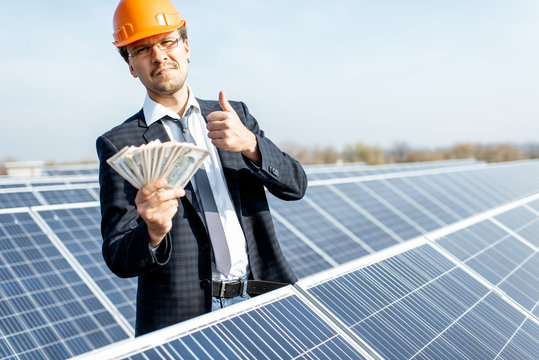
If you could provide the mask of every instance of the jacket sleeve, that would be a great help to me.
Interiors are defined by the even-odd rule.
[[[102,219],[101,223],[101,231],[103,239],[102,253],[105,261],[111,271],[120,277],[134,277],[164,265],[170,257],[171,251],[171,241],[169,233],[154,253],[150,250],[147,226],[138,213],[135,204],[135,198],[137,190],[108,165],[106,160],[119,150],[110,139],[103,135],[96,140],[96,147],[100,163],[99,169],[100,198]]]
[[[279,149],[272,141],[265,137],[256,120],[249,112],[247,106],[242,102],[235,108],[246,127],[254,133],[257,139],[258,145],[262,160],[260,166],[256,166],[251,161],[244,157],[244,159],[250,169],[261,181],[271,194],[279,198],[285,200],[296,200],[300,199],[304,196],[307,186],[307,179],[304,171],[300,163],[284,152]]]

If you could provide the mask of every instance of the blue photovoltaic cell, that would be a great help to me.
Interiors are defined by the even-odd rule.
[[[441,202],[427,192],[400,178],[391,179],[383,180],[395,189],[409,197],[424,208],[427,212],[436,217],[442,222],[446,224],[451,224],[461,219],[461,217],[448,208]]]
[[[438,222],[425,211],[408,200],[390,188],[382,181],[367,181],[362,184],[371,190],[376,196],[381,198],[401,212],[402,215],[405,216],[413,222],[421,227],[424,232],[429,232],[434,230],[440,228],[442,224]]]
[[[0,184],[0,189],[9,188],[26,188],[27,186],[27,184],[25,183],[14,183],[10,184]]]
[[[289,359],[302,358],[313,359],[317,358],[326,359],[365,359],[362,355],[349,343],[294,295],[255,309],[249,312],[238,315],[203,329],[175,339],[157,347],[131,355],[128,359],[234,359]]]
[[[491,358],[512,343],[515,334],[521,334],[520,326],[525,320],[525,316],[482,285],[429,246],[425,245],[313,287],[307,291],[383,357],[389,359],[420,359]]]
[[[455,256],[461,261],[465,261],[475,255],[483,252],[491,247],[503,239],[507,239],[510,235],[505,231],[497,226],[489,220],[485,220],[458,231],[449,234],[444,237],[437,240],[437,243]]]
[[[308,197],[318,204],[334,218],[345,227],[353,233],[373,250],[377,251],[399,243],[391,235],[341,198],[338,194],[333,191],[331,187],[325,186],[318,186],[308,188]]]
[[[62,204],[66,204],[97,201],[86,189],[63,189],[65,190],[44,191],[40,191],[40,193],[49,205]]]
[[[521,262],[516,270],[497,286],[504,292],[523,307],[539,318],[539,308],[537,305],[539,301],[539,255],[536,251],[532,256]]]
[[[511,236],[492,222],[487,220],[476,224],[470,227],[448,235],[436,242],[492,284],[498,287],[514,300],[526,309],[532,312],[539,299],[539,256],[536,251],[524,243]]]
[[[100,221],[101,217],[98,205],[92,207],[57,210],[47,210],[39,211],[39,214],[58,237],[69,250],[84,269],[103,291],[120,312],[134,328],[135,322],[135,316],[137,283],[136,278],[120,278],[111,272],[106,265],[101,252],[102,238],[100,232]]]
[[[464,188],[455,186],[448,178],[449,174],[437,174],[424,177],[422,177],[422,180],[432,183],[434,187],[438,188],[443,193],[447,194],[447,197],[451,199],[454,204],[461,208],[463,208],[473,214],[483,211],[485,209],[483,205],[478,202],[475,196],[471,196],[465,189],[470,186],[466,184]],[[456,176],[462,177],[464,175],[460,173]]]
[[[463,202],[468,203],[471,208],[474,208],[480,211],[485,210],[499,205],[502,203],[493,198],[493,197],[483,186],[482,184],[477,182],[470,174],[474,172],[460,172],[458,173],[452,173],[436,176],[440,179],[443,178],[442,186],[450,188],[453,193],[461,195],[458,197]]]
[[[413,177],[403,178],[404,181],[427,193],[452,211],[452,214],[457,214],[461,219],[473,215],[475,212],[464,205],[450,193],[445,189],[438,186],[435,182],[436,179],[432,176],[415,176]]]
[[[8,208],[25,207],[41,205],[39,201],[32,192],[28,191],[23,191],[25,192],[1,193],[0,194],[0,208]]]
[[[539,168],[536,161],[530,161],[530,162],[519,164],[503,169],[504,168],[497,169],[502,175],[505,181],[505,185],[514,189],[519,197],[531,195],[537,193],[537,180],[539,177]]]
[[[366,190],[361,183],[351,183],[347,184],[339,184],[334,186],[359,206],[367,211],[367,212],[392,231],[402,240],[407,240],[421,235],[421,232],[408,223],[407,221],[384,205]]]
[[[466,172],[470,178],[469,181],[475,184],[485,192],[492,199],[496,201],[496,204],[500,205],[514,199],[512,195],[506,188],[501,186],[493,180],[485,170],[475,170],[475,171]]]
[[[511,342],[504,348],[500,355],[501,360],[519,359],[520,360],[536,360],[539,353],[539,342],[536,340],[539,339],[539,325],[531,320],[526,320],[522,326],[515,335]]]
[[[539,247],[539,217],[533,212],[522,206],[497,215],[495,218],[509,228],[537,247]]]
[[[9,356],[15,356],[20,359],[64,359],[110,344],[129,337],[57,250],[28,213],[14,213],[12,214],[0,214],[0,351]]]
[[[338,263],[343,263],[354,259],[367,253],[368,252],[364,249],[341,230],[334,225],[325,217],[304,200],[285,202],[279,200],[272,196],[268,196],[268,200],[272,210],[277,212],[314,243]]]
[[[288,262],[294,271],[297,277],[300,278],[334,267],[304,242],[296,236],[288,229],[276,219],[273,219],[275,230],[282,250]]]
[[[536,201],[529,202],[528,205],[533,208],[537,211],[539,211],[539,200],[534,200]]]
[[[31,186],[35,187],[50,186],[66,185],[65,181],[60,181],[62,182],[33,182],[32,181]]]

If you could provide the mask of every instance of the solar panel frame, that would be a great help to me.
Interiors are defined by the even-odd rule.
[[[161,358],[168,359],[179,358],[225,358],[229,359],[258,358],[286,359],[309,355],[313,351],[330,351],[333,357],[324,356],[320,358],[338,358],[355,359],[370,358],[369,353],[345,332],[330,321],[323,312],[306,300],[301,292],[290,285],[243,302],[140,337],[78,356],[75,360],[90,359],[115,359]],[[255,327],[260,330],[251,333]]]

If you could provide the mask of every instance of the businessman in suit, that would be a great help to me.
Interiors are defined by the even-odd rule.
[[[228,100],[221,90],[217,101],[196,99],[186,80],[191,55],[185,27],[185,22],[169,0],[121,0],[114,17],[115,43],[128,65],[130,73],[146,87],[147,94],[143,109],[97,139],[96,146],[100,162],[99,175],[104,259],[111,270],[120,277],[138,277],[136,336],[141,335],[248,298],[283,285],[296,282],[296,278],[284,257],[277,241],[264,189],[284,200],[301,199],[308,183],[301,165],[271,142],[243,103]],[[166,187],[166,180],[162,179],[146,185],[138,190],[122,178],[106,163],[107,159],[125,146],[143,144],[155,139],[191,141],[207,149],[210,154],[204,164],[205,178],[193,178],[184,189]],[[210,217],[204,197],[209,186],[217,216]]]

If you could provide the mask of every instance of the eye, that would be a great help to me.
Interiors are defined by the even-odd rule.
[[[142,47],[135,48],[132,53],[135,57],[139,56],[147,52],[151,48],[147,46],[140,46]]]
[[[160,43],[160,46],[164,48],[170,48],[174,46],[177,40],[173,39],[175,40],[165,40]]]

